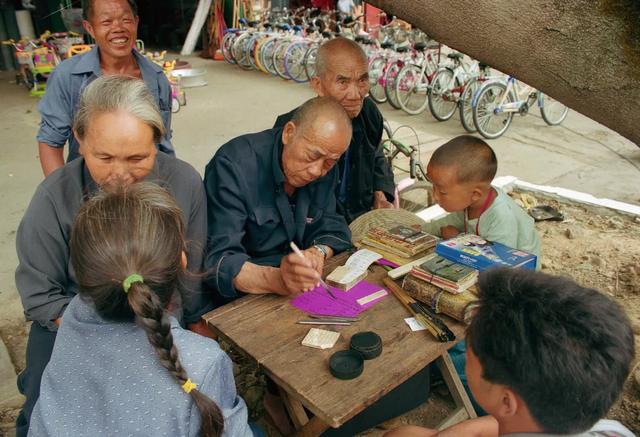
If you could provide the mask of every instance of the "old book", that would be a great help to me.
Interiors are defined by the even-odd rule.
[[[338,267],[326,277],[326,282],[330,285],[345,291],[350,289],[367,276],[368,272],[368,267],[374,262],[383,256],[368,249],[361,249],[356,252],[347,259],[345,265]]]
[[[429,306],[437,313],[442,313],[460,321],[464,321],[467,310],[477,299],[476,295],[471,291],[474,291],[474,286],[464,292],[459,294],[453,294],[422,280],[410,275],[406,275],[403,281],[402,287],[408,295],[421,302]]]
[[[371,246],[381,248],[395,254],[406,257],[411,257],[435,246],[437,238],[431,235],[413,228],[397,226],[388,230],[381,227],[376,227],[369,230],[362,241]],[[411,231],[416,232],[412,235],[408,235]],[[404,235],[402,238],[398,235]]]
[[[477,282],[478,271],[472,268],[446,259],[440,256],[436,255],[418,266],[414,266],[409,274],[446,290],[452,293],[460,293],[462,292]]]

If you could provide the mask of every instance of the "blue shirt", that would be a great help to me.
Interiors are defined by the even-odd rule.
[[[207,279],[223,298],[230,299],[239,296],[232,282],[245,262],[269,266],[280,266],[281,258],[291,252],[289,244],[293,240],[302,250],[317,244],[330,246],[336,253],[351,248],[351,234],[344,218],[336,210],[335,188],[337,183],[337,170],[335,166],[324,176],[296,190],[294,199],[289,198],[284,189],[285,178],[280,164],[282,152],[282,129],[272,129],[261,132],[237,137],[221,147],[206,168],[204,181],[207,198],[208,238],[208,251],[205,261],[205,269],[210,275]],[[290,207],[293,200],[295,208]]]
[[[184,392],[179,384],[162,365],[144,330],[131,321],[113,321],[102,318],[91,304],[76,296],[70,303],[62,320],[50,361],[43,374],[39,398],[31,417],[29,436],[198,436],[201,423],[200,413],[191,396]],[[182,365],[199,390],[217,404],[224,418],[224,437],[249,437],[254,435],[248,424],[247,404],[236,394],[232,362],[215,341],[183,329],[171,317],[171,332]]]
[[[74,56],[59,64],[48,79],[46,92],[38,106],[41,117],[40,128],[37,135],[37,140],[57,148],[64,147],[65,143],[69,143],[68,163],[79,156],[79,145],[72,131],[73,120],[76,113],[81,93],[86,86],[102,74],[100,65],[99,50],[96,45],[90,52],[80,55]],[[165,127],[165,134],[157,148],[163,152],[174,155],[174,151],[171,141],[171,87],[161,67],[152,62],[140,54],[135,50],[131,50],[140,70],[143,79],[159,108]]]

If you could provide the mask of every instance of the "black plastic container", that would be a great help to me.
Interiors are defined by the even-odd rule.
[[[338,351],[331,356],[329,363],[331,374],[338,379],[347,380],[356,378],[362,374],[364,366],[364,361],[362,355],[351,350],[345,350],[343,351]]]
[[[350,341],[350,349],[358,353],[360,353],[365,360],[369,360],[378,357],[382,351],[382,340],[376,333],[369,331],[365,332],[361,332],[353,335]]]

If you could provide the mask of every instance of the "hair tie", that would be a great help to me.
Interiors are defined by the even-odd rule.
[[[142,276],[138,274],[132,274],[128,276],[127,276],[123,282],[123,288],[125,293],[129,293],[128,292],[130,288],[133,283],[138,282],[144,283],[144,281]]]
[[[187,379],[185,383],[181,386],[184,391],[188,394],[194,389],[197,388],[197,384],[193,383],[190,379]]]

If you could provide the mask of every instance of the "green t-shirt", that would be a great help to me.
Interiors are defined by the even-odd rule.
[[[534,225],[534,220],[501,189],[494,186],[497,195],[493,202],[479,218],[467,221],[467,233],[474,233],[487,240],[503,244],[509,247],[521,250],[537,256],[537,264],[536,268],[540,269],[540,262],[541,242]],[[451,213],[440,219],[431,222],[424,226],[424,230],[433,235],[441,236],[440,229],[449,225],[453,226],[461,232],[465,232],[465,210]]]

